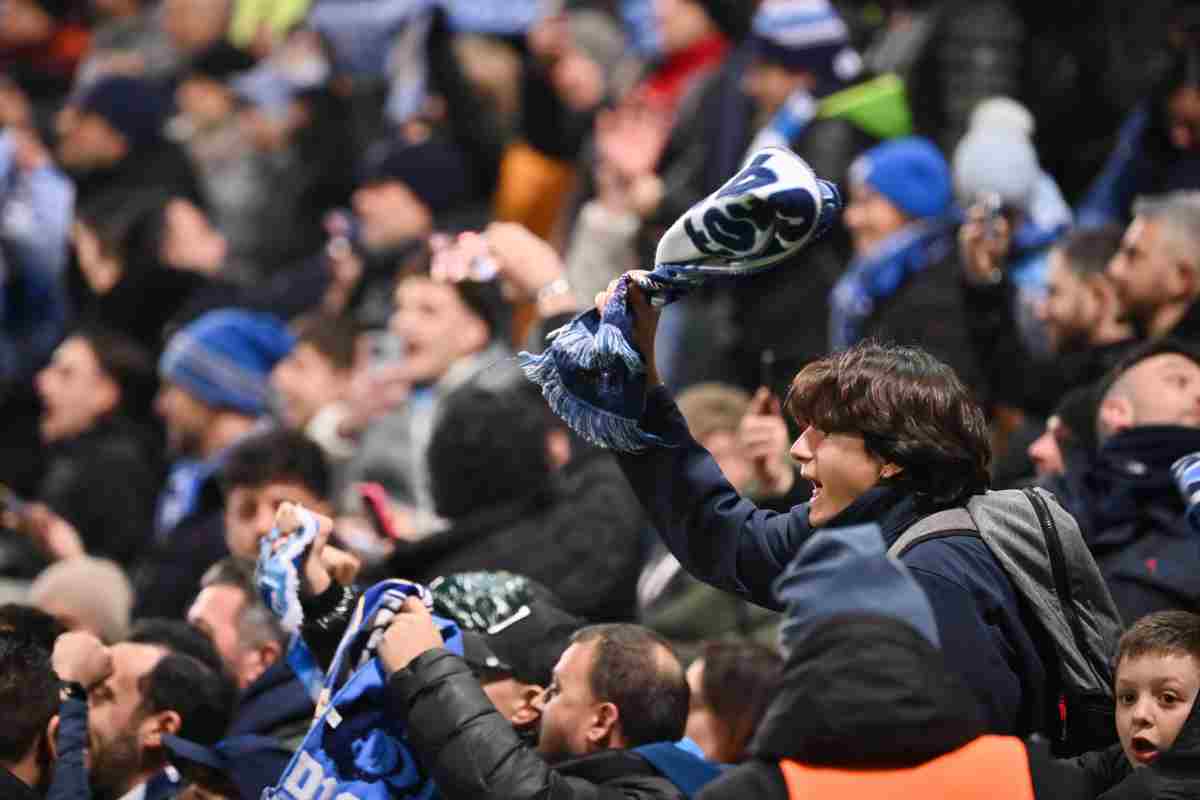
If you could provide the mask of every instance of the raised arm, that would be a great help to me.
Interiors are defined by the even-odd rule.
[[[658,378],[652,351],[659,315],[636,286],[630,291],[634,310],[634,342],[646,361],[650,386],[641,425],[678,446],[652,449],[638,455],[620,454],[617,461],[662,539],[686,570],[700,580],[769,608],[779,608],[770,586],[812,531],[807,522],[807,506],[798,506],[783,514],[762,510],[739,495],[722,474],[713,457],[692,438],[682,416]],[[607,298],[597,297],[599,306]]]

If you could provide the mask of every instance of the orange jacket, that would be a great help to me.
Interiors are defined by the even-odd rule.
[[[898,769],[856,770],[816,767],[789,760],[779,763],[787,785],[790,800],[883,800],[984,800],[1035,800],[1026,747],[1019,738],[1000,736],[983,736],[954,751],[915,767]]]

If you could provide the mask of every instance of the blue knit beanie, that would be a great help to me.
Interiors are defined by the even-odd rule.
[[[170,111],[170,101],[167,93],[148,81],[124,76],[109,76],[98,80],[84,91],[72,104],[80,111],[97,114],[126,139],[131,149],[152,144],[160,140]]]
[[[206,313],[180,330],[172,336],[160,360],[160,373],[163,379],[179,386],[211,406],[237,411],[250,416],[259,416],[267,411],[268,377],[275,364],[291,352],[295,342],[283,323],[273,315],[234,309],[221,309]]]
[[[851,165],[850,176],[852,183],[868,185],[881,194],[908,216],[917,219],[942,216],[950,211],[953,199],[951,173],[947,162],[936,146],[928,139],[913,136],[887,141],[865,152]]]

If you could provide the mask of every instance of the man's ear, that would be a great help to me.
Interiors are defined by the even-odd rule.
[[[1111,435],[1135,426],[1133,406],[1128,398],[1120,395],[1106,397],[1101,403],[1097,417],[1101,434]]]
[[[608,702],[598,703],[595,709],[593,719],[586,733],[588,742],[595,750],[621,747],[623,743],[620,730],[620,716],[618,707],[614,703]]]
[[[899,474],[903,471],[903,467],[890,462],[883,464],[881,469],[880,478],[885,479],[891,478]]]
[[[150,715],[143,721],[142,745],[147,748],[162,748],[162,736],[166,734],[177,734],[181,727],[182,721],[180,715],[175,710],[165,710]]]
[[[52,759],[57,761],[59,754],[57,748],[57,738],[60,722],[60,716],[56,713],[47,724],[47,728],[45,733],[50,754]]]
[[[544,688],[531,684],[524,684],[519,693],[519,703],[515,712],[511,715],[510,719],[514,726],[519,727],[531,724],[538,720],[541,715],[540,707],[537,703],[538,698],[544,693]]]

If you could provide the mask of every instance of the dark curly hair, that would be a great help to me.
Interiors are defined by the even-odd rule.
[[[811,426],[825,433],[850,433],[862,435],[867,453],[903,468],[900,473],[885,480],[887,484],[902,486],[913,493],[921,506],[928,508],[957,504],[990,486],[991,445],[984,413],[952,368],[920,348],[867,342],[807,364],[794,378],[784,405],[802,428]]]

